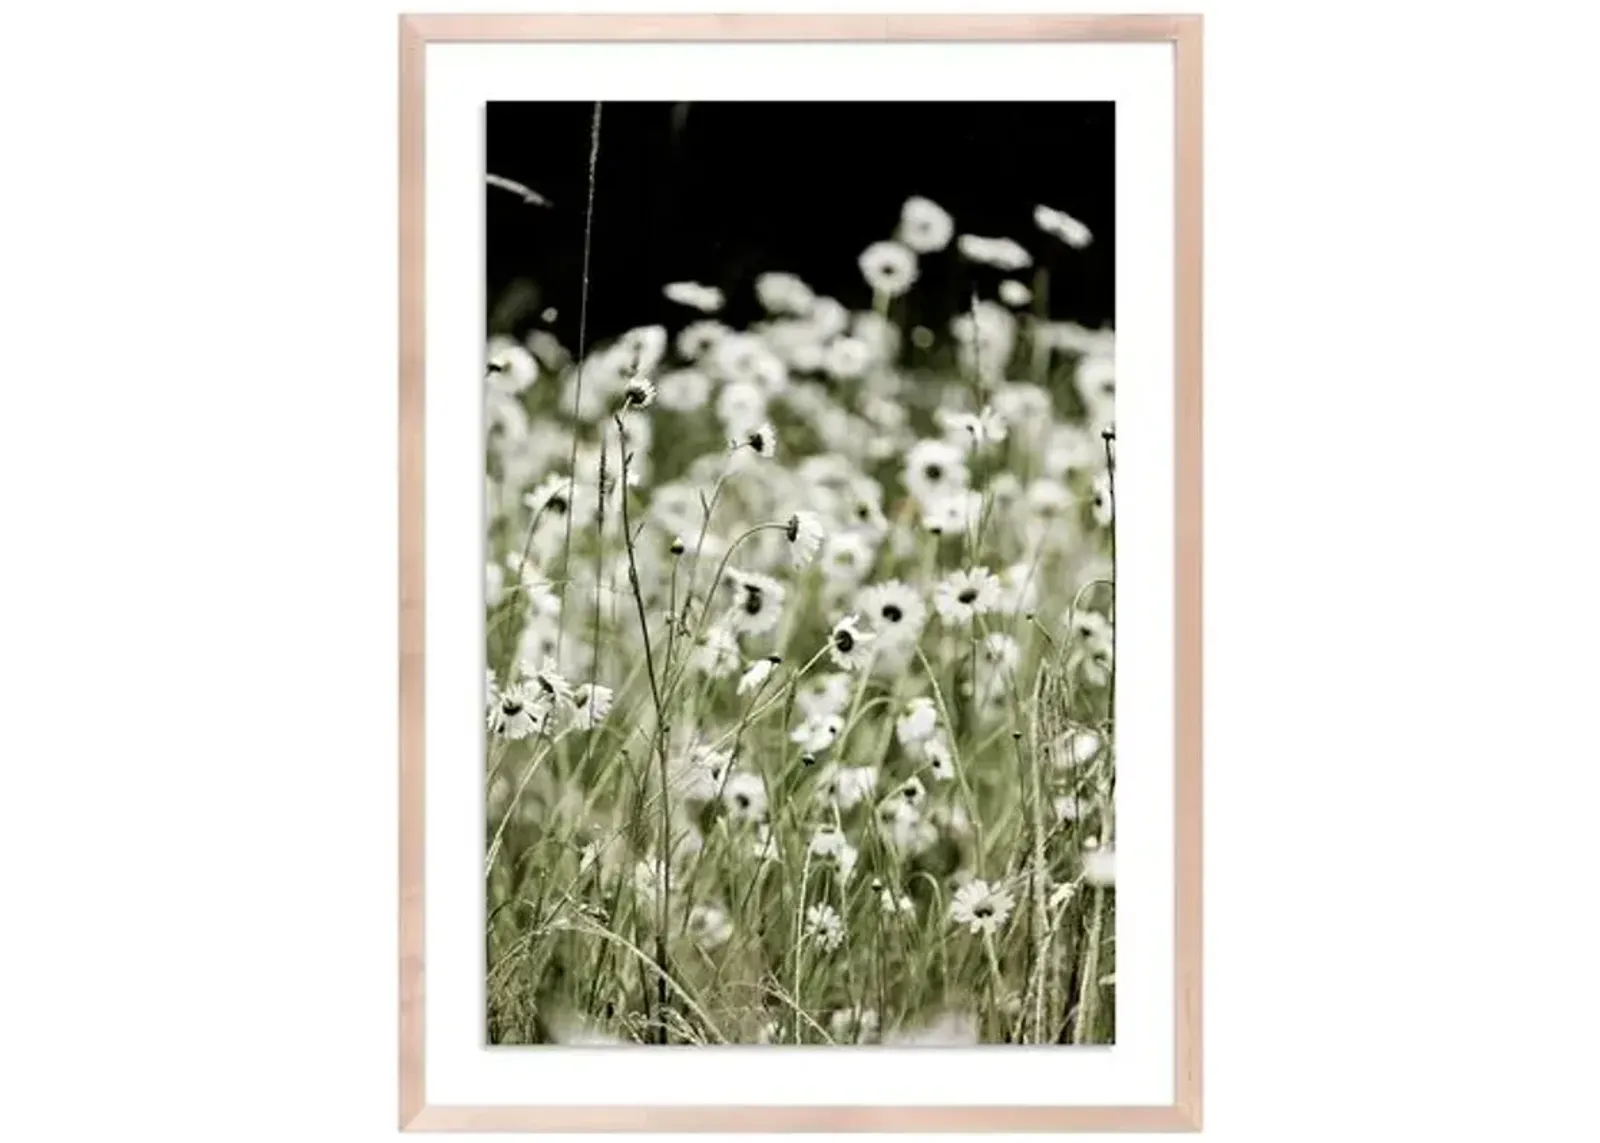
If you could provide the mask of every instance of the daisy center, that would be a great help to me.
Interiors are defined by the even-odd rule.
[[[851,651],[855,644],[855,640],[852,634],[846,630],[842,630],[834,632],[834,638],[835,644],[840,652],[847,653]]]
[[[971,604],[977,599],[978,593],[976,589],[972,587],[966,587],[961,590],[957,597],[958,601],[963,604]]]
[[[760,588],[752,586],[747,586],[743,608],[746,613],[753,616],[761,612],[763,605],[763,596]]]
[[[884,605],[881,612],[883,617],[891,622],[897,623],[902,620],[904,613],[900,607],[892,603]]]

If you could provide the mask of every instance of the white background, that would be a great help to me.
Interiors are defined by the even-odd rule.
[[[426,1053],[428,1103],[517,1105],[538,1099],[579,1106],[625,1098],[639,1104],[729,1103],[874,1105],[910,1070],[917,1074],[914,1099],[932,1104],[992,1103],[1028,1106],[1048,1097],[1064,1105],[1171,1105],[1173,1096],[1173,292],[1173,67],[1171,46],[1159,44],[451,44],[430,46],[427,62],[427,581]],[[988,100],[1115,100],[1118,255],[1118,748],[1117,1041],[1114,1047],[1075,1052],[966,1049],[817,1053],[755,1047],[706,1054],[483,1049],[483,794],[476,759],[482,752],[482,397],[476,378],[483,345],[483,106],[494,99],[569,99],[576,92],[609,101],[734,98],[758,90],[766,100],[814,98],[820,61],[841,74],[826,85],[831,98],[943,98],[953,69]],[[597,189],[597,225],[604,226],[607,186]]]
[[[0,332],[0,666],[0,1037],[4,1135],[21,1139],[386,1140],[394,1122],[394,25],[387,5],[285,0],[266,9],[174,4],[30,6],[0,36],[0,268],[7,302]],[[1564,1140],[1591,1130],[1595,967],[1595,592],[1597,181],[1593,167],[1594,19],[1554,3],[1473,15],[1467,5],[1346,4],[1337,9],[1264,3],[1207,4],[1207,1132],[1223,1141],[1487,1135]]]

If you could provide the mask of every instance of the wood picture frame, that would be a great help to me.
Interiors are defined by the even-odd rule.
[[[399,20],[399,549],[400,748],[399,763],[399,1126],[404,1131],[1035,1132],[1199,1130],[1201,1119],[1201,698],[1201,207],[1202,19],[1194,15],[404,15]],[[1166,1106],[470,1106],[429,1104],[424,1082],[424,519],[424,55],[430,42],[601,41],[1012,41],[1155,42],[1172,44],[1175,73],[1175,472],[1175,631],[1174,852],[1175,940],[1173,1102]]]

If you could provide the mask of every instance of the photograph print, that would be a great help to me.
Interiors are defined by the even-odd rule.
[[[1114,103],[526,103],[485,107],[485,470],[484,1033],[488,1045],[1102,1045],[1116,1042],[1115,107]]]

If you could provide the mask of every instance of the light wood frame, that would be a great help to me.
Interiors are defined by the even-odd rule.
[[[399,1126],[403,1131],[930,1132],[1199,1131],[1201,1121],[1202,998],[1201,867],[1201,478],[1201,274],[1202,18],[1197,15],[407,15],[400,17],[399,198],[400,309],[399,464],[400,831],[399,836]],[[444,1106],[426,1104],[424,1080],[424,492],[424,178],[423,145],[425,44],[432,42],[604,41],[997,41],[1168,42],[1174,45],[1176,109],[1175,634],[1175,1100],[1170,1106],[764,1106]]]

